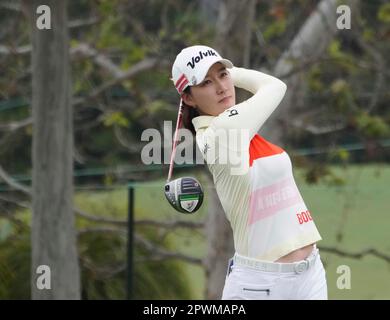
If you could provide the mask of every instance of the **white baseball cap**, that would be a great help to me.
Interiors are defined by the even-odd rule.
[[[172,68],[172,80],[180,96],[187,87],[199,84],[204,80],[210,67],[215,63],[219,62],[223,64],[228,68],[232,68],[233,66],[232,61],[222,58],[217,51],[207,46],[199,45],[191,46],[184,49],[177,55]]]

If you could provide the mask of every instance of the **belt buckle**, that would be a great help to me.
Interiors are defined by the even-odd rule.
[[[294,268],[295,272],[299,274],[305,271],[309,268],[309,261],[305,260],[303,261],[302,261],[295,265]]]

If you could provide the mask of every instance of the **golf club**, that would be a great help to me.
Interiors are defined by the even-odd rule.
[[[179,212],[189,214],[196,212],[200,207],[203,201],[203,197],[204,195],[203,190],[199,181],[192,177],[183,177],[170,181],[172,176],[175,155],[176,151],[178,132],[181,126],[183,108],[182,99],[180,99],[180,103],[175,133],[174,135],[172,151],[167,181],[164,188],[165,195],[169,203]]]

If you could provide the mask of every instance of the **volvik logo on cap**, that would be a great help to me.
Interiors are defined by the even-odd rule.
[[[199,55],[195,56],[195,57],[193,56],[189,62],[188,61],[187,66],[191,67],[191,69],[194,69],[195,65],[205,57],[212,56],[217,56],[217,54],[215,51],[208,49],[210,50],[204,51],[206,52],[199,51]]]
[[[203,81],[206,76],[209,69],[212,65],[218,62],[223,64],[226,68],[232,68],[233,64],[228,60],[222,58],[216,50],[207,46],[199,45],[183,48],[180,53],[176,57],[175,61],[172,67],[172,80],[180,96],[188,86],[195,86]]]

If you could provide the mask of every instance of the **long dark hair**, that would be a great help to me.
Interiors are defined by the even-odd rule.
[[[193,107],[186,105],[183,100],[183,113],[182,117],[183,121],[183,127],[189,130],[195,135],[196,135],[196,131],[193,125],[192,120],[194,118],[198,116],[199,116],[199,114],[197,110]],[[191,94],[191,88],[189,85],[184,91],[184,93]]]

